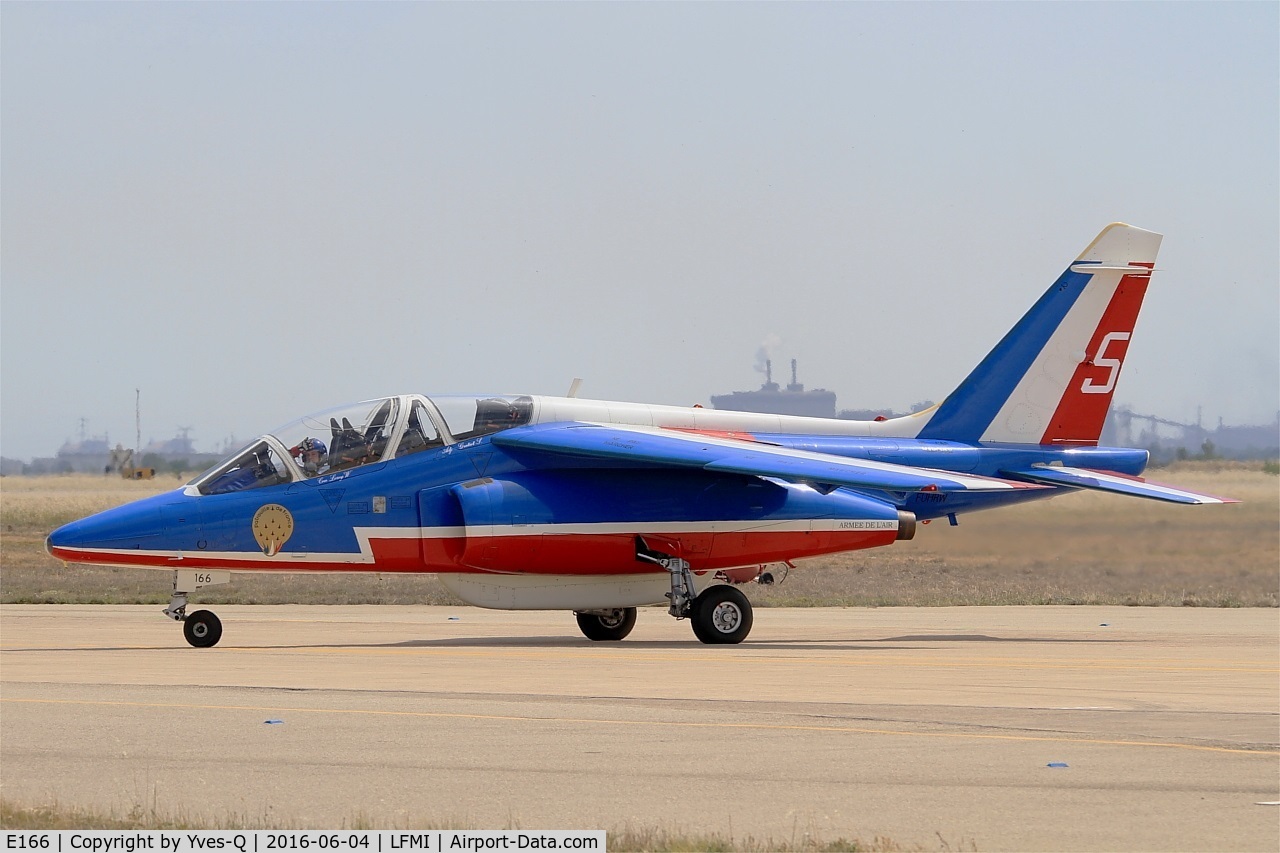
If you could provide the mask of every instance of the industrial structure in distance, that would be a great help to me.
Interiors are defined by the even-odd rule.
[[[1280,458],[1280,413],[1271,425],[1227,425],[1220,420],[1212,430],[1197,422],[1188,424],[1167,418],[1134,412],[1130,406],[1118,403],[1108,412],[1099,443],[1105,446],[1148,448],[1155,463],[1161,464],[1183,458],[1272,459]],[[765,360],[766,380],[758,390],[735,391],[709,397],[713,408],[722,410],[858,420],[890,419],[931,407],[934,401],[922,400],[903,413],[892,409],[837,409],[837,394],[824,388],[808,390],[797,379],[797,360],[791,359],[791,382],[784,387],[773,381],[771,360]],[[31,460],[0,459],[0,475],[67,473],[120,473],[122,455],[131,451],[117,444],[113,447],[107,436],[87,437],[82,419],[78,439],[67,439],[54,456]],[[133,452],[129,461],[134,467],[155,469],[158,474],[195,472],[209,467],[235,448],[233,438],[214,451],[197,451],[189,434],[192,429],[181,426],[170,440],[151,440],[139,453]]]

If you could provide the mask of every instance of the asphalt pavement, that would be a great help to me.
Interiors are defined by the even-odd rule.
[[[215,649],[190,649],[159,606],[0,606],[0,795],[17,804],[54,803],[127,813],[136,809],[304,828],[441,826],[499,829],[638,828],[783,840],[887,837],[901,844],[981,850],[1280,850],[1280,805],[1280,774],[1280,611],[1272,609],[1037,607],[758,609],[750,640],[739,646],[706,647],[661,609],[643,609],[632,637],[617,644],[582,639],[570,613],[510,613],[463,607],[223,606],[224,637]]]

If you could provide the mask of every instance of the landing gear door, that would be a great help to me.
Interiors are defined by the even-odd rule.
[[[208,586],[227,584],[231,579],[231,572],[226,570],[177,570],[175,574],[175,589],[184,592],[193,592]]]

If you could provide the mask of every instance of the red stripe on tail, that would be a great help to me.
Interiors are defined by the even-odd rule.
[[[1097,445],[1150,277],[1150,273],[1123,276],[1086,349],[1084,361],[1078,365],[1041,440],[1041,444]]]

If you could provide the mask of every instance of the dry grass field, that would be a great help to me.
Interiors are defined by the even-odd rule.
[[[758,606],[844,605],[848,606],[1038,604],[1116,604],[1157,606],[1276,607],[1280,600],[1280,477],[1263,472],[1261,463],[1199,462],[1150,471],[1151,478],[1242,500],[1238,505],[1192,507],[1090,493],[1075,493],[1040,503],[960,517],[958,528],[941,521],[919,527],[915,539],[888,548],[804,561],[780,585],[743,587]],[[64,565],[43,552],[43,536],[61,523],[179,485],[174,479],[140,482],[88,475],[0,478],[0,601],[7,603],[166,603],[170,578],[163,572]],[[285,576],[237,575],[231,585],[203,590],[195,599],[202,603],[457,604],[432,576]]]
[[[957,528],[942,520],[918,527],[915,539],[879,551],[854,553],[802,563],[781,586],[762,589],[754,601],[782,606],[824,603],[851,605],[1102,604],[1169,606],[1277,606],[1280,595],[1280,477],[1262,472],[1262,463],[1187,463],[1148,472],[1148,479],[1242,500],[1242,504],[1188,506],[1088,492],[1063,495],[1047,501],[959,517]]]

